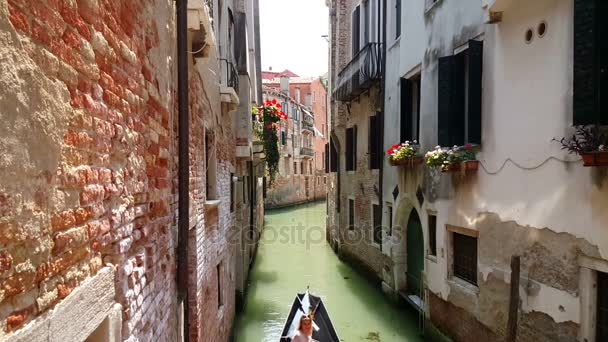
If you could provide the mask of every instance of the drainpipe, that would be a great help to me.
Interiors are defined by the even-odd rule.
[[[383,79],[381,83],[381,92],[382,97],[381,106],[381,110],[379,114],[381,115],[380,121],[381,131],[380,143],[383,148],[380,150],[384,150],[384,137],[385,115],[384,111],[385,107],[386,87],[387,82],[386,79],[386,61],[387,57],[386,55],[387,51],[386,28],[386,9],[387,1],[383,0],[382,8],[383,18],[382,37],[383,45],[382,43],[383,55],[382,61],[383,75],[382,74]],[[383,183],[384,157],[380,163],[379,178],[379,200],[380,212],[383,213],[384,202],[383,199]]]
[[[183,341],[189,342],[189,316],[188,283],[189,272],[188,261],[189,210],[189,111],[188,49],[187,0],[176,0],[177,32],[178,92],[178,119],[179,123],[178,140],[178,229],[177,264],[178,303],[183,304]]]

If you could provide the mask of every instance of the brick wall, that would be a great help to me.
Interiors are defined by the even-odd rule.
[[[0,188],[0,337],[21,329],[75,291],[82,282],[93,277],[104,264],[115,267],[116,302],[122,305],[122,339],[136,341],[176,341],[178,332],[175,269],[177,209],[177,117],[174,1],[102,0],[65,1],[61,0],[10,0],[0,3],[0,79],[1,135]],[[191,256],[191,334],[193,340],[208,341],[227,340],[234,315],[234,248],[228,240],[234,217],[230,210],[230,175],[235,169],[234,139],[229,116],[222,112],[217,80],[208,80],[191,68],[190,92],[191,122]],[[217,213],[218,226],[210,227],[205,216],[206,184],[204,153],[205,131],[204,126],[215,134],[217,150],[217,186],[221,201]],[[216,265],[222,262],[223,306],[218,310]]]
[[[174,78],[174,65],[159,58],[173,55],[168,46],[161,46],[169,32],[159,32],[158,28],[173,23],[171,1],[158,1],[153,4],[142,1],[45,1],[11,0],[0,5],[0,22],[3,39],[3,83],[12,78],[11,86],[0,91],[22,98],[16,102],[1,104],[7,110],[1,132],[11,140],[11,146],[2,145],[4,161],[0,194],[3,199],[0,246],[7,261],[1,275],[0,318],[4,334],[15,331],[65,298],[85,280],[94,276],[103,264],[112,264],[118,269],[115,283],[118,303],[123,307],[123,339],[174,340],[176,336],[175,316],[165,313],[176,308],[174,239],[171,231],[174,220],[171,210],[175,164],[170,156],[175,154],[174,134],[170,126],[175,100],[173,89],[165,82]]]

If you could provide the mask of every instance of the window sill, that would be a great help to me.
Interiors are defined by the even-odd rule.
[[[427,254],[426,259],[434,263],[437,263],[437,257],[438,256],[434,255]]]
[[[205,208],[214,208],[219,207],[220,203],[221,205],[221,200],[206,200],[204,204]]]
[[[371,243],[372,247],[373,247],[379,250],[380,251],[382,251],[381,245],[377,243],[373,242]]]
[[[478,296],[479,294],[479,287],[459,278],[455,276],[451,276],[447,281],[447,282],[451,289],[459,290],[460,291],[466,294],[473,296]]]

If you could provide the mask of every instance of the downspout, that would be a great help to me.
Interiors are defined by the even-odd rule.
[[[177,269],[178,303],[183,304],[183,341],[189,342],[189,315],[188,282],[189,273],[188,260],[189,211],[189,106],[188,45],[187,6],[187,0],[176,0],[177,32],[178,98],[178,119],[179,123],[178,136],[178,232],[177,259]]]
[[[253,0],[253,8],[255,21],[254,22],[255,47],[256,69],[256,78],[257,96],[256,100],[258,105],[261,105],[263,101],[263,97],[262,90],[263,89],[262,82],[262,73],[261,58],[260,25],[259,4],[259,0]]]
[[[384,150],[384,140],[385,112],[384,114],[386,95],[386,61],[387,57],[386,55],[387,51],[386,30],[386,5],[387,1],[383,0],[382,9],[382,18],[383,16],[382,25],[382,42],[383,40],[382,48],[383,52],[382,63],[382,69],[381,94],[382,98],[381,105],[381,110],[379,114],[381,115],[380,121],[380,125],[381,137],[380,136],[381,151]],[[379,193],[378,195],[379,199],[380,213],[383,213],[383,203],[384,205],[383,196],[383,183],[384,157],[380,163],[379,176]],[[396,15],[401,15],[400,13]],[[378,22],[380,23],[380,19]]]

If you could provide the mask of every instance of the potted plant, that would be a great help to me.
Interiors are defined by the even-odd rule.
[[[586,167],[597,166],[608,166],[608,134],[604,133],[598,126],[576,126],[575,133],[570,137],[559,139],[561,140],[553,139],[562,144],[562,149],[567,151],[572,154],[577,154],[581,156]]]
[[[278,131],[280,128],[280,121],[288,118],[286,114],[281,110],[281,104],[275,99],[265,101],[261,107],[252,107],[252,114],[255,119],[253,123],[253,133],[263,142],[266,166],[269,177],[269,186],[273,183],[275,176],[278,171],[278,165],[280,157],[278,146]]]
[[[479,161],[475,158],[474,146],[471,144],[467,144],[463,146],[455,146],[450,149],[444,148],[437,146],[435,150],[431,151],[426,154],[427,164],[432,167],[441,167],[442,172],[450,172],[465,171],[463,172],[477,171],[479,167]]]
[[[419,153],[420,147],[416,141],[411,142],[407,141],[405,143],[392,145],[386,152],[389,156],[389,160],[392,166],[397,166],[402,165],[412,167],[416,165],[422,164],[424,160]]]

